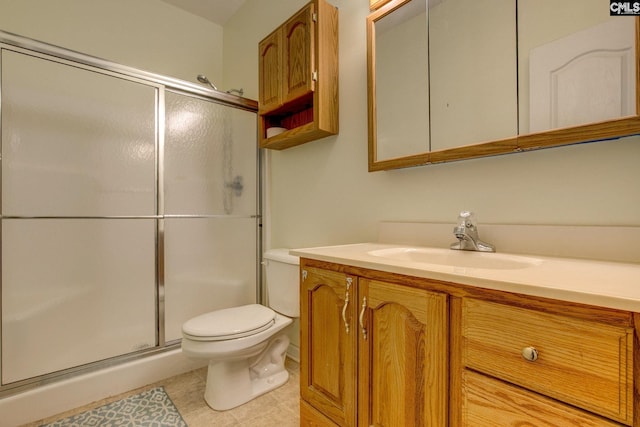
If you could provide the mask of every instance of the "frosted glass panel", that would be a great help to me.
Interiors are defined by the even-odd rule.
[[[256,284],[256,219],[246,218],[190,218],[186,219],[166,219],[165,224],[165,332],[167,341],[181,338],[181,328],[183,323],[194,316],[217,309],[255,302]]]
[[[169,215],[180,214],[200,215],[205,214],[219,214],[252,215],[256,213],[256,172],[257,168],[256,123],[256,114],[208,101],[176,93],[168,92],[166,96],[165,177],[165,213]]]
[[[66,216],[153,215],[155,211],[155,127],[156,89],[142,84],[14,52],[2,50],[2,180],[3,214],[19,216]]]
[[[2,378],[3,384],[127,353],[156,345],[155,272],[155,219],[95,219],[87,220],[71,219],[3,219],[2,224]]]

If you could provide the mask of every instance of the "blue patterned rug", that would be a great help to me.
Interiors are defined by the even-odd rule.
[[[105,405],[49,424],[42,425],[41,427],[170,427],[187,427],[187,425],[162,386]]]

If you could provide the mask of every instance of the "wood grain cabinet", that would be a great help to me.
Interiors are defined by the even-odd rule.
[[[640,426],[640,399],[636,388],[640,358],[637,324],[640,314],[627,311],[574,303],[392,273],[304,258],[301,262],[301,426],[413,426],[436,427],[565,426]]]
[[[303,260],[301,270],[301,426],[324,425],[355,426],[445,426],[447,422],[448,379],[447,318],[447,294],[350,275],[343,272],[311,267]]]
[[[540,422],[554,420],[561,425],[572,425],[578,420],[593,420],[582,425],[621,425],[598,420],[600,416],[628,425],[633,424],[633,328],[624,317],[616,323],[600,321],[592,316],[574,317],[541,310],[534,310],[466,297],[462,304],[462,362],[465,368],[463,376],[463,426],[495,426],[498,412],[505,419],[519,420],[522,424],[536,425]],[[577,410],[578,407],[593,414]],[[490,406],[492,415],[486,411]]]
[[[313,0],[265,38],[259,44],[259,143],[262,148],[283,149],[338,133],[338,10],[324,0]],[[285,132],[267,138],[267,130],[272,127],[286,128]]]

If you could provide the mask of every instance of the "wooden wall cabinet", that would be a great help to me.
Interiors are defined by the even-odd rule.
[[[301,426],[320,425],[361,426],[379,425],[398,426],[444,426],[447,422],[448,379],[447,322],[447,294],[364,278],[306,265],[303,260],[301,272]]]
[[[259,144],[261,148],[284,149],[317,139],[338,133],[338,9],[322,0],[313,0],[265,38],[259,44]],[[267,138],[267,128],[278,127],[288,129],[282,133]]]
[[[528,296],[308,259],[301,258],[301,426],[387,426],[488,427],[522,425],[640,426],[640,399],[634,391],[640,362],[636,324],[640,319],[638,313]]]

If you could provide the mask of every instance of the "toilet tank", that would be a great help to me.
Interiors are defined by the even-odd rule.
[[[263,256],[263,263],[265,267],[266,287],[269,307],[279,313],[289,317],[299,317],[299,257],[295,256],[289,254],[289,249],[270,249],[265,252]]]

